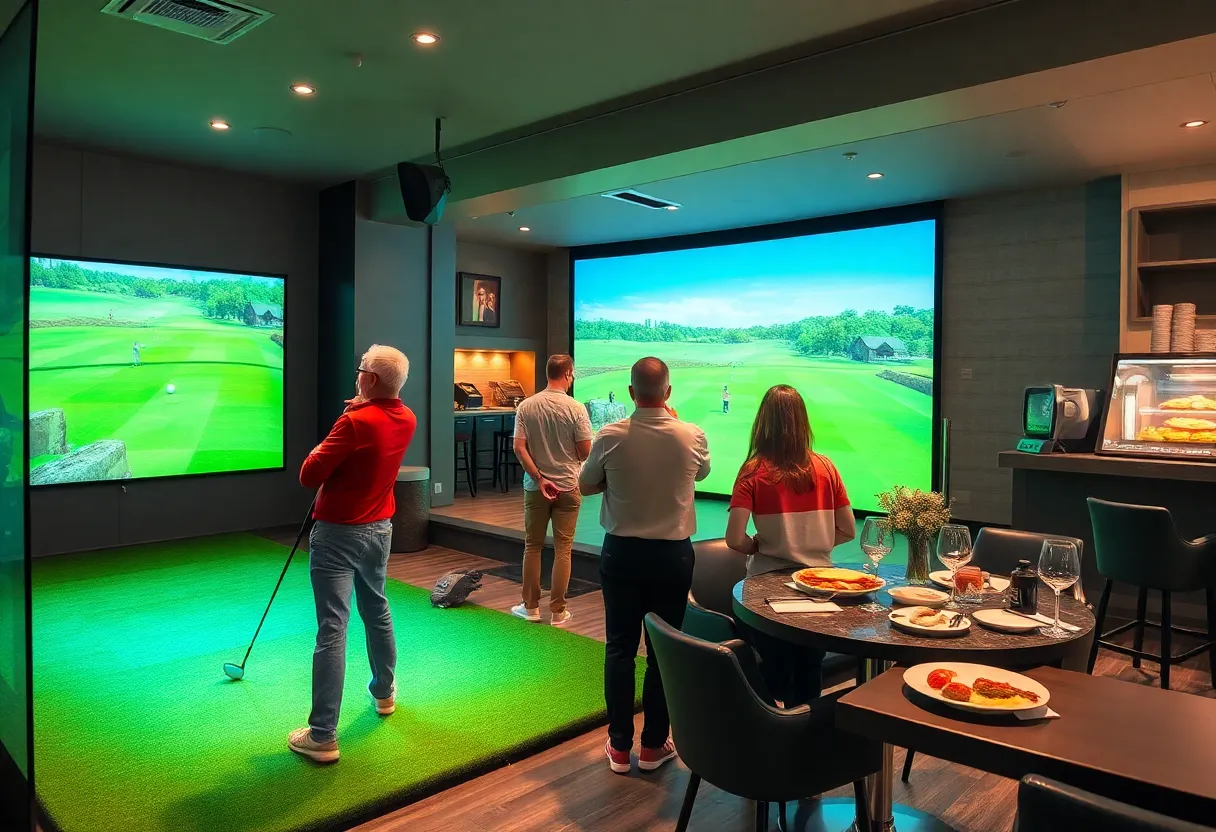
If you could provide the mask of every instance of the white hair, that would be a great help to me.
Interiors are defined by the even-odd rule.
[[[386,345],[373,344],[362,357],[361,367],[377,376],[377,389],[396,396],[408,378],[409,366],[408,358],[398,349]]]

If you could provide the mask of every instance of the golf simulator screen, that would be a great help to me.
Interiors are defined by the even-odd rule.
[[[816,451],[831,458],[839,469],[855,509],[878,511],[877,493],[899,485],[928,489],[932,485],[933,455],[936,219],[739,243],[599,257],[611,245],[574,259],[574,345],[577,375],[575,396],[590,405],[593,429],[628,416],[634,409],[628,393],[630,366],[649,354],[665,360],[671,371],[671,405],[681,417],[705,430],[712,459],[712,474],[697,487],[704,493],[729,494],[748,451],[751,428],[764,392],[777,383],[797,388],[807,403]]]
[[[284,280],[280,278],[150,266],[38,257],[31,260],[29,364],[31,486],[272,469],[283,467]]]

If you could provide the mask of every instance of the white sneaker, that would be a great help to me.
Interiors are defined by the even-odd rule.
[[[395,710],[395,706],[396,684],[394,683],[389,697],[385,699],[380,699],[373,697],[377,714],[383,716],[387,716],[393,714]]]
[[[321,763],[330,763],[338,761],[340,755],[336,740],[324,743],[318,743],[311,738],[311,732],[309,727],[305,726],[292,732],[289,736],[289,747],[291,751]]]
[[[536,623],[541,621],[541,617],[539,608],[528,610],[523,603],[511,607],[511,614],[527,621]]]
[[[550,625],[557,627],[563,627],[570,622],[573,616],[570,610],[566,609],[559,613],[552,614]]]

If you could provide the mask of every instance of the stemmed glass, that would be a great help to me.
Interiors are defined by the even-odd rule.
[[[1064,638],[1070,634],[1060,625],[1060,592],[1076,583],[1080,576],[1080,565],[1079,554],[1075,543],[1064,540],[1049,539],[1043,542],[1038,567],[1039,577],[1055,592],[1055,613],[1053,625],[1039,630],[1042,635],[1053,638]]]
[[[893,532],[887,529],[881,518],[873,517],[867,517],[864,522],[860,539],[860,546],[873,566],[875,576],[878,576],[880,562],[892,549]],[[864,604],[859,609],[875,612],[885,611],[886,607],[874,600]]]
[[[953,610],[961,610],[962,606],[956,600],[956,586],[955,575],[958,569],[970,562],[972,555],[972,542],[968,527],[955,524],[946,524],[941,529],[937,543],[937,557],[950,571],[950,599],[943,608]]]

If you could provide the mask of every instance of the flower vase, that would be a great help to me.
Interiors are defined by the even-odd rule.
[[[906,580],[911,585],[926,585],[930,583],[929,578],[931,556],[930,551],[930,538],[923,536],[907,536],[908,550],[906,572]]]

